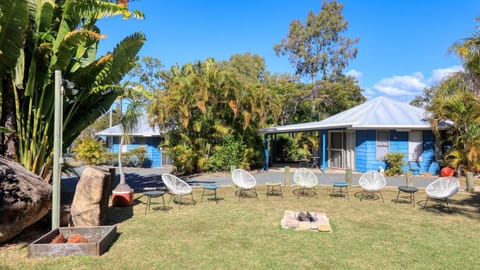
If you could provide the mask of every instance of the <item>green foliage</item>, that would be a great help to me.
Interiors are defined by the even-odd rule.
[[[386,166],[385,175],[389,176],[398,175],[402,174],[402,166],[405,165],[405,154],[397,152],[392,152],[394,153],[389,153],[385,155]]]
[[[279,135],[273,144],[276,160],[274,161],[285,162],[293,162],[308,158],[308,157],[312,156],[311,152],[309,149],[313,146],[309,142],[306,136],[309,135],[297,135],[293,137],[286,135]]]
[[[275,162],[284,162],[297,160],[292,156],[293,150],[294,149],[298,148],[295,146],[297,145],[295,140],[289,136],[283,135],[279,135],[275,141],[274,140],[272,152],[276,153],[275,154],[275,158],[276,158]]]
[[[357,54],[357,48],[353,47],[358,41],[358,38],[352,39],[343,35],[347,30],[348,22],[344,20],[342,13],[343,5],[334,0],[330,1],[322,1],[322,7],[320,12],[316,15],[312,10],[308,13],[305,24],[297,20],[291,22],[288,33],[286,38],[282,39],[281,43],[274,46],[275,53],[278,55],[288,55],[289,60],[296,69],[296,73],[303,76],[309,76],[313,83],[319,72],[322,74],[322,80],[325,80],[340,73],[348,65],[348,61],[355,58]]]
[[[3,79],[0,87],[2,90],[1,103],[10,105],[5,106],[0,124],[17,132],[5,134],[3,140],[7,146],[5,152],[20,162],[24,167],[38,174],[45,165],[44,173],[48,173],[52,161],[54,105],[54,71],[59,68],[62,72],[63,84],[65,90],[63,109],[63,148],[68,147],[80,133],[84,129],[108,110],[123,89],[119,88],[118,84],[125,74],[133,67],[136,56],[146,39],[142,33],[134,33],[122,40],[111,52],[97,58],[97,50],[100,39],[105,38],[100,32],[97,23],[102,18],[119,15],[125,18],[143,18],[142,14],[136,11],[130,12],[126,6],[100,0],[66,1],[43,0],[45,1],[2,1],[0,8],[1,12],[7,12],[12,16],[0,16],[0,50],[12,57],[18,56],[15,60],[16,66],[10,68],[14,73],[0,69],[0,75]],[[15,32],[16,38],[8,42],[8,52],[1,39]],[[26,28],[22,28],[23,14],[28,17]],[[21,12],[17,10],[21,5],[24,10],[25,3],[29,4],[28,9]],[[11,61],[0,61],[10,66]],[[13,123],[8,126],[4,123]]]
[[[91,165],[97,165],[101,164],[105,162],[105,157],[106,151],[104,145],[100,142],[90,137],[87,137],[82,140],[71,150],[76,153],[76,158],[85,162]]]
[[[136,157],[136,160],[138,160],[138,164],[137,166],[143,167],[145,164],[147,160],[147,151],[145,147],[137,147],[139,148],[135,148],[128,151],[129,153],[126,155],[131,155]]]
[[[452,143],[453,149],[444,158],[446,164],[456,169],[461,173],[465,171],[475,172],[480,170],[480,163],[479,159],[480,155],[480,97],[469,90],[468,75],[460,73],[442,82],[434,88],[435,95],[431,102],[426,109],[431,112],[430,121],[437,135],[441,135],[439,127],[441,122],[446,121],[450,123],[445,131],[445,138]]]
[[[159,124],[170,130],[167,135],[165,146],[172,150],[173,155],[181,155],[173,158],[176,166],[186,173],[190,173],[202,171],[212,151],[222,144],[223,137],[230,133],[237,139],[244,142],[247,149],[253,149],[247,154],[255,159],[246,161],[248,166],[257,166],[261,163],[257,160],[264,154],[261,139],[259,139],[258,128],[263,126],[267,119],[274,119],[278,114],[275,110],[275,103],[268,88],[264,87],[258,80],[254,83],[250,75],[239,76],[245,61],[244,57],[236,60],[234,67],[227,63],[218,64],[212,59],[208,59],[203,62],[190,63],[183,66],[175,66],[163,73],[163,83],[164,89],[154,92],[149,112],[150,116]],[[251,63],[257,63],[257,57]],[[182,165],[178,162],[187,162]]]
[[[240,141],[236,140],[233,135],[229,134],[223,139],[223,143],[221,145],[217,145],[214,149],[211,156],[208,160],[205,166],[205,171],[228,171],[231,166],[241,167],[245,152],[245,148],[244,144]]]
[[[0,2],[0,74],[10,71],[15,65],[21,51],[19,48],[21,47],[23,40],[23,35],[28,23],[28,1],[8,0],[4,0]]]
[[[116,153],[110,152],[106,152],[104,156],[105,164],[108,165],[112,166],[116,166],[118,162],[118,154]]]
[[[174,165],[176,168],[176,173],[190,173],[194,172],[197,164],[198,158],[198,157],[194,155],[194,153],[193,149],[184,145],[177,145],[173,147],[168,148],[170,149],[169,153],[171,154],[173,161]]]

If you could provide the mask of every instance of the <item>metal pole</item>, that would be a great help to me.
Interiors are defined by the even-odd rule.
[[[62,134],[63,126],[62,128],[63,116],[63,101],[62,78],[62,74],[60,70],[55,70],[55,88],[54,111],[54,145],[53,168],[53,185],[52,208],[52,230],[54,230],[60,226],[60,210],[61,202],[60,198],[61,184],[60,180],[61,178],[62,149]]]

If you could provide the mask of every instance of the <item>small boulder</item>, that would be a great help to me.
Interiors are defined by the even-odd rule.
[[[95,167],[88,167],[84,169],[79,181],[77,184],[71,208],[71,219],[74,226],[97,226],[104,225],[106,221],[110,191],[110,173]]]

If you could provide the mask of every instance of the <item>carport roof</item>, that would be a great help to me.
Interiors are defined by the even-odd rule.
[[[401,102],[384,97],[378,97],[364,103],[320,121],[272,127],[261,129],[259,133],[268,134],[300,132],[330,129],[345,129],[356,130],[379,129],[414,130],[430,130],[431,126],[427,118],[427,112],[423,109]]]
[[[162,136],[162,132],[158,126],[152,127],[148,122],[147,116],[143,115],[138,121],[134,129],[128,135],[132,136],[149,137],[157,137]],[[120,124],[118,124],[109,128],[96,133],[95,136],[122,136],[123,132]]]

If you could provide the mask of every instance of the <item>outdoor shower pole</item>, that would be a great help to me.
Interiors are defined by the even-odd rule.
[[[62,151],[62,147],[63,113],[63,99],[62,78],[62,74],[60,70],[55,70],[55,87],[54,110],[54,142],[53,149],[54,147],[53,166],[53,183],[52,206],[52,231],[61,226],[60,225],[60,208],[61,180]]]

